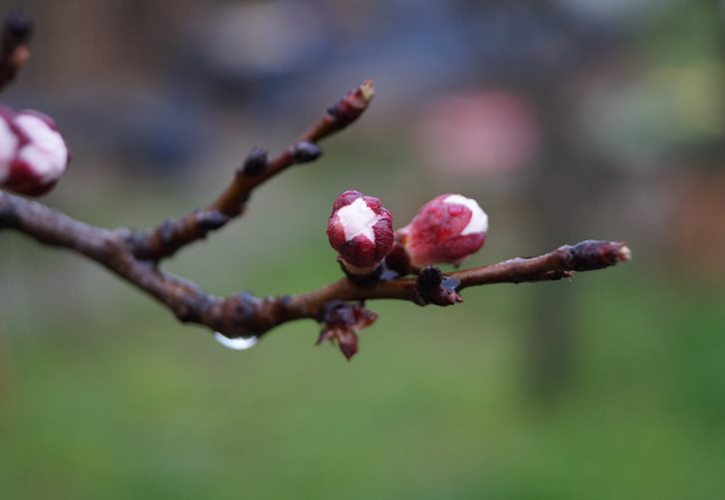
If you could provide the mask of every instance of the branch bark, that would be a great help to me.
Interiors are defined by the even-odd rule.
[[[87,225],[39,203],[0,191],[0,229],[15,229],[45,244],[65,248],[90,258],[154,298],[170,310],[180,321],[199,324],[230,337],[260,336],[282,323],[305,318],[322,321],[325,306],[335,301],[361,301],[383,299],[403,300],[420,304],[448,305],[460,301],[437,298],[451,291],[456,294],[465,288],[496,283],[517,283],[556,280],[572,276],[575,272],[602,269],[630,259],[630,252],[624,243],[588,240],[573,246],[566,245],[538,257],[512,259],[491,265],[439,275],[440,280],[424,280],[425,272],[416,278],[399,278],[365,284],[354,283],[346,277],[315,290],[299,295],[283,295],[260,298],[246,292],[224,297],[212,295],[193,282],[161,271],[155,263],[136,257],[131,230],[124,228],[109,230]]]

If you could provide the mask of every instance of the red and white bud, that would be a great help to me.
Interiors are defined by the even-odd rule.
[[[385,258],[392,248],[394,237],[392,222],[392,214],[383,206],[378,198],[367,196],[357,190],[349,190],[342,193],[335,201],[332,212],[328,222],[327,233],[331,246],[339,253],[342,263],[350,274],[362,275],[372,273]]]
[[[399,231],[397,240],[404,246],[411,266],[415,268],[421,268],[429,265],[443,263],[459,264],[463,259],[479,250],[483,246],[488,230],[488,217],[475,200],[456,194],[445,194],[435,198],[424,205],[409,225]]]
[[[10,191],[31,196],[39,196],[48,192],[64,174],[70,158],[70,153],[55,123],[50,117],[36,111],[24,111],[15,113],[5,108],[0,110],[0,187]]]

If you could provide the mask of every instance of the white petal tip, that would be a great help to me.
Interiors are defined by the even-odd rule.
[[[453,194],[448,196],[444,199],[444,203],[457,204],[463,205],[471,211],[472,215],[470,221],[461,233],[461,235],[464,235],[480,233],[486,233],[488,229],[488,216],[482,209],[475,199],[465,197],[459,194]]]
[[[359,197],[350,204],[339,209],[336,213],[339,220],[344,230],[346,241],[349,241],[360,235],[362,235],[374,243],[375,237],[373,227],[381,218],[368,206],[363,197]]]

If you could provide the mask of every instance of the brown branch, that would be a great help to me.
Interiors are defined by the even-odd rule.
[[[4,89],[15,77],[18,72],[25,64],[30,56],[30,52],[28,43],[32,34],[33,28],[32,20],[28,17],[21,13],[12,13],[5,18],[0,35],[0,90]]]
[[[254,148],[248,155],[244,163],[237,171],[231,183],[213,203],[205,209],[193,212],[179,219],[169,220],[150,231],[133,237],[134,253],[138,258],[157,261],[172,255],[185,245],[204,238],[211,231],[221,227],[233,218],[242,214],[246,203],[254,190],[263,183],[292,166],[313,161],[321,155],[322,151],[317,144],[321,140],[343,129],[357,120],[367,108],[374,94],[372,81],[367,81],[354,89],[327,110],[325,114],[287,148],[276,156],[269,159],[265,150]]]
[[[285,295],[260,298],[247,293],[236,294],[225,298],[211,295],[194,283],[161,271],[153,263],[136,258],[128,229],[105,230],[82,223],[37,202],[0,192],[0,230],[7,228],[20,231],[45,244],[66,248],[87,256],[153,297],[173,312],[180,321],[200,324],[229,337],[258,336],[285,322],[305,318],[322,321],[325,306],[336,301],[361,301],[377,299],[395,299],[424,304],[448,305],[460,301],[457,293],[464,288],[496,283],[516,283],[559,279],[572,276],[574,272],[601,269],[629,260],[630,252],[623,242],[585,241],[573,246],[566,245],[538,257],[513,259],[491,265],[444,274],[434,268],[425,269],[418,278],[401,278],[361,285],[344,278],[308,293],[293,296]]]

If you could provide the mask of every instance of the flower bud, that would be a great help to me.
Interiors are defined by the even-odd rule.
[[[358,332],[374,323],[377,318],[377,314],[359,305],[336,300],[326,304],[323,313],[323,328],[317,340],[317,344],[327,341],[337,345],[348,361],[358,352]]]
[[[35,111],[24,111],[16,113],[3,107],[0,111],[0,187],[21,194],[32,196],[39,196],[48,192],[65,172],[70,156],[69,151],[55,123],[50,117]]]
[[[344,191],[336,200],[327,227],[327,233],[331,246],[339,252],[340,258],[347,271],[352,274],[361,275],[372,273],[385,258],[390,251],[394,238],[391,213],[383,207],[379,199],[369,196],[354,190]]]
[[[435,198],[424,205],[409,225],[399,231],[398,240],[405,248],[411,266],[418,269],[432,264],[445,263],[457,264],[483,246],[488,228],[488,217],[475,200],[456,194],[445,194]]]

